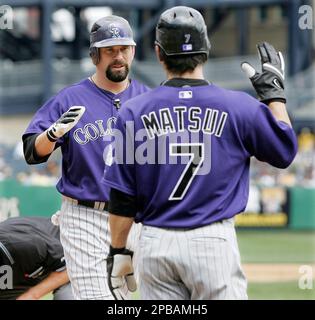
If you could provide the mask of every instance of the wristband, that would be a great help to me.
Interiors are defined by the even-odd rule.
[[[110,248],[109,255],[114,256],[112,255],[119,254],[123,254],[125,250],[125,247],[121,248],[113,248],[110,244]]]
[[[46,135],[49,141],[51,142],[55,142],[59,139],[51,132],[49,131],[51,130],[47,131],[46,130]]]

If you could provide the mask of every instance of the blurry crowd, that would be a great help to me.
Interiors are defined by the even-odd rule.
[[[60,159],[60,155],[52,155],[48,162],[40,165],[33,166],[27,165],[24,159],[23,151],[23,147],[22,143],[18,143],[17,145],[13,147],[8,145],[0,144],[0,181],[7,180],[15,180],[19,182],[24,185],[53,186],[56,184],[61,174]]]
[[[277,186],[288,187],[296,186],[311,187],[315,187],[315,134],[308,128],[303,128],[298,136],[298,140],[299,148],[298,153],[293,163],[286,169],[277,169],[257,160],[252,157],[251,164],[251,184],[261,187],[273,187]]]
[[[296,187],[315,188],[315,134],[308,128],[303,128],[298,135],[298,140],[299,148],[298,153],[293,163],[286,169],[277,169],[257,160],[253,158],[251,160],[251,168],[249,198],[245,212],[254,213],[274,214],[276,213],[287,212],[288,200],[287,188],[295,186]]]
[[[298,136],[299,146],[299,151],[293,163],[288,169],[277,169],[272,167],[253,158],[251,161],[251,187],[254,191],[254,187],[261,188],[287,187],[296,186],[311,187],[315,188],[315,135],[309,128],[303,128]],[[24,160],[22,143],[18,143],[15,147],[0,144],[0,181],[8,179],[14,179],[25,185],[41,185],[52,186],[56,184],[61,173],[60,162],[61,156],[57,153],[52,155],[48,162],[40,165],[34,166],[27,165]]]

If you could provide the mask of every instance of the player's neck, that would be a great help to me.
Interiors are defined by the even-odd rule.
[[[168,80],[173,78],[177,78],[194,79],[204,79],[203,70],[203,69],[202,65],[198,65],[193,71],[186,72],[180,75],[175,73],[169,72],[168,70],[166,71]]]
[[[113,93],[116,94],[117,94],[123,91],[128,88],[130,82],[128,77],[124,80],[120,82],[114,82],[109,80],[102,75],[96,72],[92,77],[91,75],[91,79],[94,84],[100,88]]]

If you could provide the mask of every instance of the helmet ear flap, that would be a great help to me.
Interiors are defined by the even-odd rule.
[[[98,64],[100,60],[99,53],[99,49],[95,47],[91,47],[90,50],[90,56],[94,65],[97,65]]]

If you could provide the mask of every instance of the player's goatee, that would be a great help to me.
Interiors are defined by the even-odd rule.
[[[114,64],[109,65],[107,69],[106,70],[106,77],[110,80],[114,82],[120,82],[126,79],[129,73],[129,69],[128,65],[124,63],[125,64],[122,64],[124,68],[120,71],[113,71],[112,67]]]

